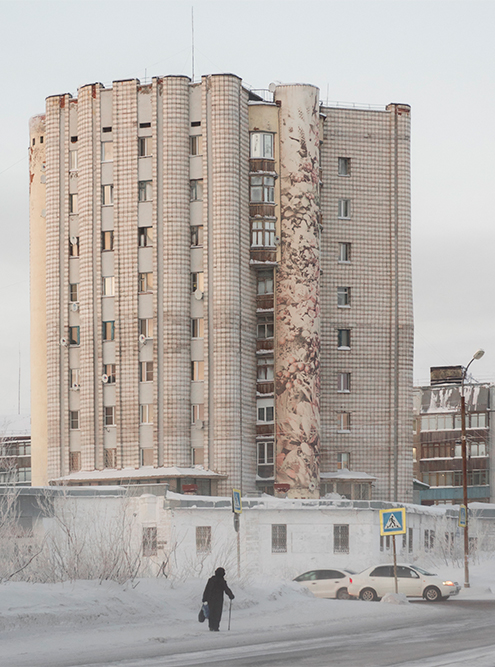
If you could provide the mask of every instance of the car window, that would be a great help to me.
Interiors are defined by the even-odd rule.
[[[403,566],[397,566],[397,576],[403,578],[418,578],[418,575],[414,571],[407,567]]]
[[[417,566],[414,566],[414,570],[418,572],[423,575],[428,576],[436,576],[438,575],[429,572]]]
[[[341,572],[334,570],[319,570],[321,571],[317,571],[317,578],[320,579],[337,579],[342,578],[346,576]]]
[[[393,573],[393,567],[391,566],[379,566],[372,571],[369,576],[380,577],[390,577],[394,576]]]
[[[300,582],[303,581],[308,581],[315,580],[317,579],[317,575],[316,571],[309,571],[295,578],[294,581]]]

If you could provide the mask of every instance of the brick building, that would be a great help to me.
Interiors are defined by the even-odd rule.
[[[240,487],[244,493],[273,492],[275,484],[288,485],[290,497],[319,497],[321,472],[327,488],[338,469],[355,470],[356,494],[384,499],[412,499],[412,308],[410,251],[410,108],[397,103],[378,109],[323,107],[316,87],[302,84],[272,86],[270,91],[249,91],[236,75],[206,75],[197,84],[182,76],[157,77],[144,86],[137,80],[115,81],[110,89],[94,83],[80,88],[76,100],[68,94],[47,97],[45,114],[33,118],[30,123],[33,484],[166,481],[179,491],[186,483],[206,494]]]

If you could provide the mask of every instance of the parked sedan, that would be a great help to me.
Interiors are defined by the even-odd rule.
[[[308,588],[316,597],[326,598],[349,599],[348,589],[349,577],[355,573],[347,570],[312,570],[298,576],[293,580]]]
[[[423,597],[429,601],[437,601],[458,594],[461,586],[456,582],[444,579],[417,566],[405,565],[397,565],[398,592],[410,597]],[[381,565],[371,567],[358,574],[352,576],[349,581],[348,588],[349,594],[368,601],[380,599],[386,594],[395,592],[394,565]]]

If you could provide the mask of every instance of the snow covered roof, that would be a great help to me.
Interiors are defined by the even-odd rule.
[[[117,481],[146,480],[153,480],[165,478],[203,478],[208,479],[225,477],[226,475],[205,469],[201,466],[196,466],[188,468],[176,467],[161,467],[146,466],[138,468],[108,469],[100,470],[74,472],[69,475],[50,480],[52,482],[70,482],[109,481],[113,480]]]
[[[364,472],[355,471],[351,471],[347,469],[341,469],[334,472],[326,472],[320,473],[320,478],[328,480],[348,480],[372,481],[378,479]]]

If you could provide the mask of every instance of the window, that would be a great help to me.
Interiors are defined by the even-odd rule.
[[[262,270],[257,273],[257,295],[269,294],[273,294],[274,288],[273,270]]]
[[[190,180],[190,201],[201,201],[203,198],[203,182],[202,178],[197,180]]]
[[[203,554],[209,554],[211,551],[211,526],[196,526],[196,552],[198,555]]]
[[[79,237],[71,237],[69,245],[69,256],[72,257],[79,257],[80,251],[79,241]]]
[[[76,171],[78,168],[78,150],[74,150],[69,152],[69,167],[70,171]]]
[[[338,202],[338,218],[349,219],[350,217],[350,200],[346,199],[339,199]]]
[[[486,428],[486,413],[473,413],[467,416],[466,422],[467,422],[466,426],[470,428]]]
[[[80,369],[78,368],[74,368],[69,370],[69,386],[74,389],[79,387],[80,381]]]
[[[110,448],[108,449],[104,449],[104,468],[117,468],[117,450],[114,448]]]
[[[152,181],[140,181],[138,184],[138,202],[151,201],[152,199]]]
[[[157,555],[157,526],[143,526],[142,541],[143,557],[149,557]]]
[[[265,175],[261,176],[250,176],[250,201],[254,203],[275,203],[275,198],[274,194],[275,190],[274,185],[276,179],[272,176],[268,176]]]
[[[272,524],[272,553],[287,553],[287,526],[284,524]]]
[[[143,335],[147,338],[152,339],[153,337],[153,319],[139,319],[139,335]]]
[[[115,321],[106,321],[102,323],[102,333],[103,341],[110,341],[114,340],[115,336]]]
[[[338,175],[341,176],[349,176],[350,174],[350,158],[340,157],[338,159]]]
[[[191,274],[191,292],[193,293],[197,291],[204,292],[204,272],[195,272]]]
[[[334,553],[349,553],[349,525],[334,525]]]
[[[116,365],[114,364],[105,364],[103,367],[103,374],[107,376],[107,384],[114,384],[116,381]]]
[[[102,251],[110,251],[114,249],[114,234],[113,230],[111,231],[103,231],[101,234],[101,247]]]
[[[275,236],[275,221],[265,220],[256,220],[252,222],[252,242],[251,240],[252,247],[276,247]]]
[[[257,418],[258,422],[274,422],[274,406],[259,406],[258,409],[258,416]]]
[[[338,462],[337,463],[337,468],[340,469],[345,469],[350,470],[350,453],[348,452],[338,452],[337,457]]]
[[[191,423],[192,425],[196,424],[196,422],[200,421],[204,421],[204,404],[194,404],[192,405],[191,406]]]
[[[274,377],[274,356],[268,356],[258,357],[257,362],[257,377],[258,381],[262,382],[273,381]]]
[[[350,349],[350,337],[351,331],[348,329],[338,329],[338,349]]]
[[[79,411],[70,411],[70,429],[73,430],[78,430],[79,428]]]
[[[427,529],[424,532],[424,549],[426,552],[433,551],[435,544],[435,531],[430,529],[431,530]]]
[[[191,156],[203,155],[202,142],[202,135],[196,135],[190,137],[190,152]]]
[[[69,472],[75,472],[80,470],[81,468],[81,452],[69,452]]]
[[[338,307],[350,307],[350,287],[345,287],[341,286],[337,288],[337,303]]]
[[[153,288],[153,272],[147,272],[145,273],[138,273],[138,289],[139,293],[151,292]]]
[[[72,326],[70,327],[69,328],[69,344],[75,346],[80,344],[80,327],[78,326]]]
[[[339,257],[338,259],[339,263],[349,263],[351,258],[351,243],[345,242],[339,242]]]
[[[79,301],[78,291],[79,284],[77,283],[71,283],[69,286],[69,296],[70,302],[74,303]]]
[[[152,155],[152,139],[151,135],[146,137],[139,137],[138,143],[139,157],[143,157]]]
[[[257,442],[257,473],[259,477],[266,479],[274,476],[274,441]]]
[[[101,158],[102,162],[113,161],[113,141],[106,141],[101,143]]]
[[[76,194],[70,194],[69,197],[69,213],[73,214],[77,214],[78,212],[78,195]]]
[[[140,129],[141,128],[150,128],[151,126],[151,122],[143,122],[139,124]]]
[[[154,466],[154,459],[153,448],[142,448],[140,451],[140,466]]]
[[[113,132],[112,131],[112,127],[110,126],[106,126],[102,128],[102,132],[105,133]]]
[[[343,372],[338,374],[338,392],[343,393],[350,393],[350,386],[351,374],[347,372]]]
[[[195,339],[204,338],[204,318],[192,318],[191,321],[191,337]]]
[[[204,381],[204,361],[191,361],[191,381]]]
[[[139,247],[147,247],[152,246],[153,242],[153,227],[139,227],[138,230],[138,243]]]
[[[153,361],[145,361],[140,363],[140,382],[153,382]]]
[[[199,246],[203,246],[203,228],[202,224],[197,226],[191,226],[191,246],[195,247]]]
[[[253,158],[274,159],[274,137],[272,133],[252,132],[250,136],[251,142],[250,158]]]
[[[268,315],[259,315],[257,319],[257,339],[268,339],[273,338],[274,334],[274,329],[273,314]]]
[[[113,205],[113,185],[109,184],[105,185],[102,185],[102,204],[103,206],[108,205]]]
[[[104,408],[104,425],[107,426],[114,426],[115,424],[115,406],[107,406],[105,407]]]
[[[350,432],[350,413],[343,412],[338,414],[338,430],[341,432]]]
[[[115,280],[114,276],[102,277],[102,296],[115,296]]]
[[[140,407],[140,424],[153,424],[153,404],[141,404]]]

